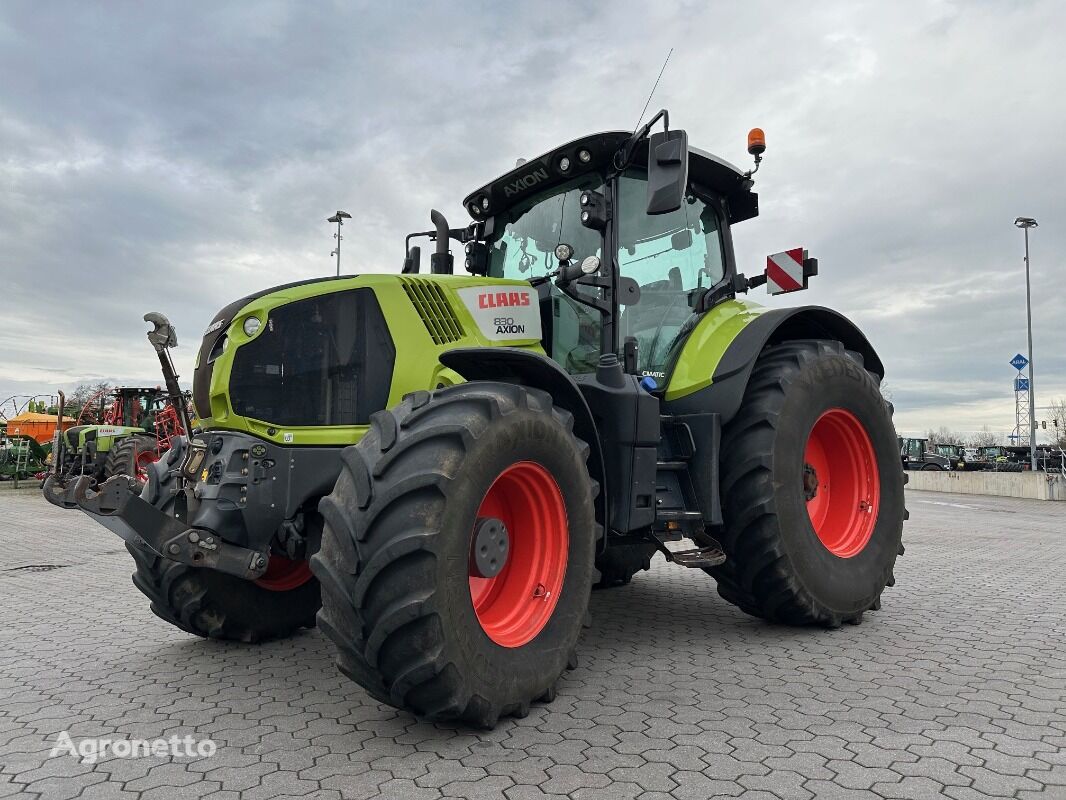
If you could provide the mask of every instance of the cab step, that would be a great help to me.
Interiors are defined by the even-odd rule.
[[[720,565],[725,562],[727,558],[720,544],[714,540],[709,545],[683,550],[670,550],[665,543],[656,537],[655,540],[657,548],[668,561],[684,567],[693,568],[706,568]]]

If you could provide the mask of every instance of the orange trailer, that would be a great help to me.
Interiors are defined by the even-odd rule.
[[[32,412],[27,411],[19,414],[7,420],[7,431],[9,435],[21,434],[33,437],[39,444],[46,444],[51,442],[57,425],[57,415]],[[74,425],[75,419],[64,415],[62,425],[64,430]]]

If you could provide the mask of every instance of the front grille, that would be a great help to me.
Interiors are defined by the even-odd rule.
[[[401,278],[401,284],[422,320],[433,341],[438,345],[452,343],[460,340],[464,336],[458,320],[451,308],[441,287],[435,282],[413,278]]]
[[[229,402],[237,415],[283,426],[344,426],[368,424],[370,414],[387,407],[395,361],[395,347],[374,292],[366,287],[326,293],[286,303],[272,309],[261,331],[252,340],[235,349],[230,367]]]

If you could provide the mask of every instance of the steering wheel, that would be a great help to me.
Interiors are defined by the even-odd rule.
[[[657,305],[672,304],[684,291],[680,270],[676,267],[671,267],[666,278],[640,285],[641,305],[648,299],[648,306]]]

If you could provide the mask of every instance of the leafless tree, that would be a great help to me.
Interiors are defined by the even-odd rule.
[[[947,445],[962,445],[965,443],[963,437],[958,433],[949,429],[945,426],[942,426],[935,431],[931,429],[927,432],[926,436],[929,440],[930,447],[940,444]]]
[[[1058,447],[1066,449],[1066,398],[1060,398],[1050,403],[1047,433]]]
[[[81,410],[94,396],[111,388],[111,384],[105,381],[94,383],[81,383],[73,390],[67,398],[67,405],[63,413],[69,416],[78,416]]]
[[[981,432],[973,433],[968,440],[968,445],[975,448],[982,447],[990,447],[999,444],[999,437],[995,434],[991,432],[986,425]]]

